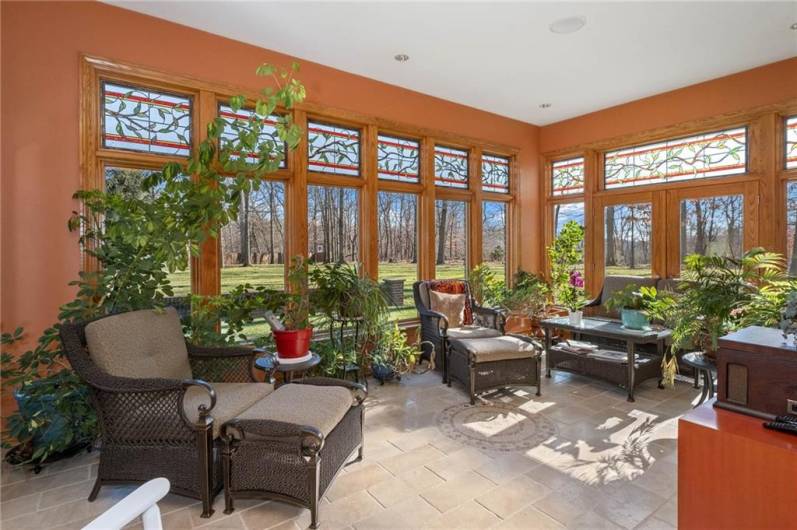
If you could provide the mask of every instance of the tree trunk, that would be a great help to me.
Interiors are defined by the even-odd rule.
[[[442,265],[445,263],[445,252],[448,206],[446,201],[442,201],[440,212],[438,217],[437,254],[436,265]]]
[[[607,206],[605,209],[605,235],[606,239],[605,262],[605,266],[617,266],[616,254],[615,229],[614,206]]]
[[[240,212],[240,233],[241,255],[242,266],[246,267],[250,265],[250,250],[249,246],[250,242],[249,233],[249,193],[243,194],[242,208]]]

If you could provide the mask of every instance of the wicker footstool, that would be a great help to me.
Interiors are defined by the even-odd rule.
[[[476,394],[487,390],[517,385],[522,386],[536,386],[536,396],[540,395],[541,352],[543,347],[530,338],[518,335],[505,335],[500,337],[472,339],[451,339],[448,351],[449,387],[453,378],[462,383],[469,392],[470,402],[474,405]]]
[[[306,507],[311,510],[311,528],[317,528],[319,501],[337,474],[357,451],[357,461],[362,460],[363,429],[365,389],[357,383],[327,378],[309,378],[298,384],[283,385],[236,418],[225,423],[222,429],[224,448],[222,457],[225,494],[225,514],[234,511],[234,498],[266,498],[279,500]]]

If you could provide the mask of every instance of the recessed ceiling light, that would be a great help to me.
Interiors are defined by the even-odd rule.
[[[795,30],[797,30],[797,23],[793,23],[790,27],[790,29]]]
[[[583,28],[586,23],[586,18],[583,16],[574,16],[570,17],[564,18],[555,21],[548,27],[552,33],[563,34],[573,33]]]
[[[544,109],[550,108],[553,105],[550,103],[541,103],[540,105],[539,103],[539,108]]]
[[[410,59],[409,55],[405,54],[396,54],[394,57],[395,60],[399,62],[406,62]]]

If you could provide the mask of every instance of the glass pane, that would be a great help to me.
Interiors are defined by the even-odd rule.
[[[468,188],[468,152],[464,150],[440,146],[435,146],[435,184],[438,186],[464,189]]]
[[[785,156],[785,164],[787,169],[797,168],[797,116],[787,118],[786,123]]]
[[[103,146],[107,148],[120,149],[169,155],[189,156],[191,147],[191,98],[174,95],[139,87],[133,87],[107,82],[103,82]]]
[[[652,208],[650,203],[624,204],[608,206],[604,210],[605,226],[604,238],[605,242],[605,275],[618,275],[651,276],[652,242]]]
[[[510,161],[508,158],[498,156],[482,154],[482,187],[484,191],[499,193],[509,193],[509,183]]]
[[[225,105],[219,105],[219,115],[226,123],[220,139],[222,147],[237,140],[240,134],[252,133],[249,122],[254,112],[247,109],[240,109],[235,113],[231,107]],[[270,149],[281,157],[279,167],[286,168],[286,162],[285,155],[286,151],[285,144],[278,136],[276,127],[278,116],[272,115],[263,120],[263,125],[259,134],[257,147],[254,151],[265,144],[269,145]],[[258,161],[259,156],[252,152],[247,154],[247,159],[253,163]]]
[[[486,201],[482,205],[483,216],[482,223],[482,260],[496,275],[497,279],[503,282],[506,274],[507,246],[507,203]]]
[[[583,157],[570,159],[553,162],[552,167],[552,194],[555,196],[584,193],[584,161]]]
[[[379,236],[378,245],[379,258],[378,269],[378,280],[383,286],[390,302],[391,319],[415,318],[417,314],[412,296],[412,285],[418,278],[417,243],[417,195],[403,193],[379,192],[378,197]]]
[[[237,220],[222,227],[220,234],[221,264],[221,292],[227,293],[239,284],[248,283],[254,286],[264,286],[277,289],[284,289],[285,185],[281,182],[264,181],[259,188],[242,197]]]
[[[571,203],[557,204],[553,206],[554,235],[558,236],[565,224],[570,221],[574,221],[585,228],[585,215],[583,202],[577,202]],[[584,263],[582,258],[582,264],[577,268],[583,275],[584,271]]]
[[[360,172],[360,134],[359,130],[324,124],[310,121],[308,125],[308,149],[309,171],[350,176],[357,176]]]
[[[154,200],[158,195],[158,189],[144,190],[142,186],[144,180],[155,171],[144,169],[135,169],[105,166],[104,173],[105,191],[109,193],[117,193],[132,199]],[[190,266],[184,270],[168,273],[168,279],[173,289],[175,297],[189,296],[191,289]]]
[[[317,262],[322,263],[344,262],[353,263],[359,262],[358,239],[358,191],[351,188],[322,186],[308,186],[308,252],[310,257]]]
[[[797,276],[797,181],[789,181],[786,185],[787,239],[786,243],[787,255],[788,272],[790,276]]]
[[[468,204],[462,201],[436,200],[436,279],[456,278],[465,279],[467,271],[467,248]]]
[[[738,258],[742,255],[743,239],[743,195],[730,195],[699,199],[681,200],[681,232],[680,236],[681,258],[682,262],[687,255],[694,254],[725,256]]]
[[[415,183],[419,182],[420,145],[418,141],[384,135],[378,135],[378,150],[377,157],[378,175],[380,179]]]
[[[738,174],[746,173],[746,150],[747,130],[743,127],[639,146],[608,152],[605,156],[605,180],[606,188],[616,188]]]

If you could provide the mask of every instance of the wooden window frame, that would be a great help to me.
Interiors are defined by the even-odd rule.
[[[418,195],[418,279],[435,278],[435,200],[440,199],[462,200],[468,203],[468,268],[481,263],[482,201],[488,200],[507,203],[507,272],[516,270],[519,258],[517,230],[518,216],[516,205],[518,193],[517,147],[503,145],[440,130],[416,126],[304,101],[289,111],[295,124],[304,131],[297,147],[288,154],[286,167],[264,178],[285,182],[285,225],[290,227],[284,235],[286,260],[295,255],[308,255],[307,218],[307,185],[341,186],[359,189],[359,249],[363,273],[374,279],[378,278],[378,238],[377,193],[381,191],[412,193]],[[192,147],[206,138],[206,125],[217,116],[219,104],[229,104],[230,97],[241,93],[250,107],[258,97],[258,91],[234,85],[210,82],[187,76],[172,74],[137,65],[86,55],[80,59],[80,138],[81,187],[85,189],[102,189],[104,164],[133,168],[160,169],[167,161],[185,162],[184,157],[101,149],[99,121],[101,109],[99,98],[100,80],[122,82],[192,96]],[[322,174],[308,171],[307,120],[360,129],[360,176]],[[408,183],[377,179],[377,137],[380,133],[420,141],[419,183]],[[468,189],[443,188],[434,186],[434,148],[435,144],[468,151]],[[191,290],[193,294],[210,296],[220,293],[220,255],[218,241],[207,240],[191,263]],[[482,151],[510,159],[510,193],[491,193],[481,191],[481,155]],[[83,270],[95,270],[97,265],[84,255]]]

